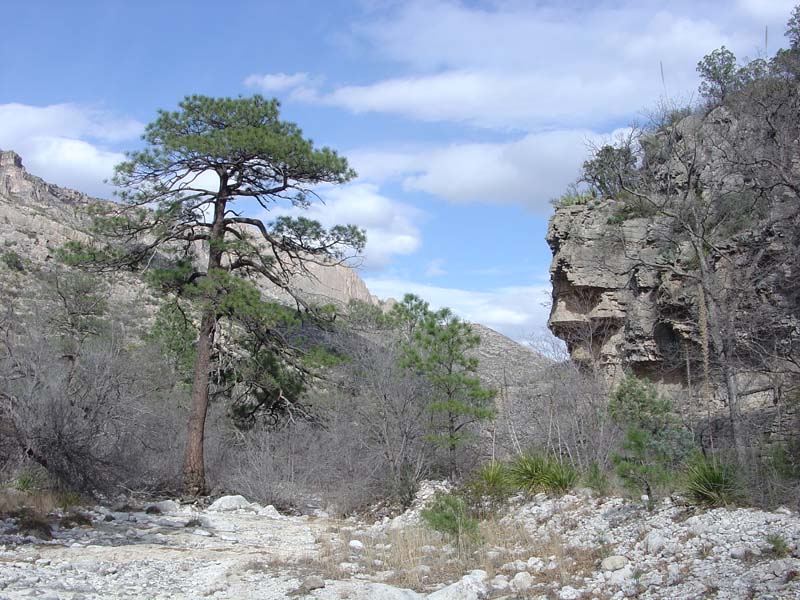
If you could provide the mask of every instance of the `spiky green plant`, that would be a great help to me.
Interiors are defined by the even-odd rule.
[[[511,481],[525,493],[545,492],[564,493],[573,487],[578,479],[578,473],[573,467],[554,458],[533,454],[526,454],[517,458],[510,467],[509,471]]]
[[[735,467],[715,457],[698,456],[689,464],[687,474],[687,491],[689,498],[693,503],[709,506],[725,506],[737,503],[742,499],[740,481]]]

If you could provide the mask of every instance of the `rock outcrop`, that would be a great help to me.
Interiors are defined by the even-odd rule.
[[[627,371],[655,382],[696,419],[727,415],[727,390],[714,347],[704,331],[704,309],[698,275],[686,245],[675,244],[674,222],[659,216],[620,218],[623,201],[602,199],[585,204],[558,208],[551,220],[546,238],[554,254],[550,269],[554,296],[548,325],[554,334],[565,341],[573,360],[599,369],[612,384]],[[789,399],[797,392],[796,352],[791,351],[800,339],[796,256],[798,251],[797,216],[786,201],[778,198],[772,205],[769,225],[754,218],[754,225],[734,235],[709,255],[714,262],[716,285],[725,287],[733,340],[741,407],[763,434],[783,438],[796,436],[796,414]],[[744,273],[750,273],[748,296],[738,290]],[[774,218],[783,211],[788,215],[786,219]],[[753,277],[754,268],[764,271]]]
[[[613,213],[614,201],[606,201],[595,205],[582,205],[559,208],[551,220],[546,239],[552,250],[551,279],[553,287],[553,301],[548,324],[552,332],[567,343],[571,357],[578,362],[598,361],[612,379],[625,367],[655,372],[661,365],[676,328],[684,335],[691,335],[684,324],[669,322],[659,309],[658,291],[666,283],[665,274],[656,268],[662,248],[658,242],[666,224],[645,218],[632,219],[611,227],[607,222]]]

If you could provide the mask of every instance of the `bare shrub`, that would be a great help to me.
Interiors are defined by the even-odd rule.
[[[172,479],[177,456],[174,448],[181,435],[174,426],[181,412],[178,400],[182,391],[172,383],[176,379],[161,366],[151,349],[135,345],[105,314],[105,304],[100,287],[91,287],[84,278],[72,282],[66,274],[56,274],[52,288],[46,285],[40,291],[40,304],[30,303],[25,311],[10,312],[2,325],[0,341],[0,425],[8,435],[3,450],[8,468],[33,463],[45,469],[55,485],[90,493],[123,488],[152,489]]]

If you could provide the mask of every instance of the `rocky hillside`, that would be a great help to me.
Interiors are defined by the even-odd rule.
[[[0,285],[17,285],[36,277],[25,271],[25,262],[35,269],[55,260],[57,249],[70,240],[85,241],[91,238],[91,208],[106,201],[51,184],[25,171],[21,157],[13,151],[0,151],[0,256],[13,263],[18,259],[22,271],[9,274],[9,269],[0,269]],[[481,376],[487,384],[502,390],[504,394],[514,399],[522,399],[526,383],[546,361],[533,351],[486,327],[475,325],[483,340],[478,352],[481,362]],[[308,299],[322,303],[332,302],[343,306],[353,299],[375,305],[382,305],[381,301],[370,293],[364,281],[350,267],[339,265],[326,267],[310,263],[311,276],[297,277],[293,285]],[[111,292],[113,300],[128,307],[136,306],[146,312],[158,305],[158,299],[140,278],[129,272],[113,275]],[[281,300],[284,295],[267,281],[262,286],[263,294]],[[386,308],[392,306],[391,300],[385,303]]]
[[[39,265],[53,260],[57,248],[71,240],[86,241],[90,235],[90,211],[93,205],[104,202],[76,191],[50,184],[26,171],[20,156],[12,151],[0,151],[0,236],[3,246],[1,252],[13,252]],[[327,267],[310,264],[311,276],[297,278],[294,286],[310,299],[343,304],[355,299],[370,303],[378,303],[378,299],[372,296],[361,278],[349,267],[338,265]],[[263,291],[269,296],[280,298],[281,294],[268,284],[264,284]],[[136,293],[148,295],[142,286]]]

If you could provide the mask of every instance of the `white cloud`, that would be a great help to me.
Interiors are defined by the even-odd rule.
[[[695,66],[700,57],[724,44],[742,56],[751,56],[763,46],[764,25],[781,32],[793,3],[789,0],[738,0],[736,10],[722,10],[718,4],[677,0],[666,7],[655,1],[595,2],[579,6],[568,3],[495,2],[483,7],[456,1],[418,0],[383,6],[381,11],[369,13],[371,20],[354,26],[352,42],[368,53],[396,63],[404,74],[357,85],[342,84],[326,91],[303,80],[295,98],[342,107],[355,113],[372,112],[396,114],[417,120],[453,122],[500,130],[516,129],[525,131],[586,127],[629,118],[664,94],[685,96],[697,89]]]
[[[427,268],[425,272],[425,277],[432,278],[442,276],[447,274],[447,271],[443,267],[444,263],[444,259],[432,259],[429,263]]]
[[[797,3],[796,0],[737,0],[736,4],[738,9],[747,15],[756,18],[767,21],[772,20],[787,21],[792,10]]]
[[[112,188],[102,182],[113,174],[113,166],[124,159],[124,155],[111,149],[106,145],[136,138],[142,130],[142,124],[135,120],[118,116],[107,111],[71,104],[60,104],[41,107],[13,103],[0,105],[0,148],[14,150],[22,156],[26,168],[32,173],[48,181],[96,196],[109,196]]]
[[[249,87],[254,87],[266,92],[280,92],[305,85],[310,81],[308,74],[302,72],[293,74],[278,73],[270,74],[256,74],[248,76],[243,83]]]
[[[406,280],[382,278],[365,278],[367,285],[372,293],[384,299],[389,298],[401,299],[405,293],[413,293],[428,301],[434,309],[448,307],[467,321],[483,324],[518,341],[525,341],[532,332],[540,331],[545,327],[549,312],[547,302],[550,296],[550,285],[542,285],[502,287],[486,291],[476,291],[428,285]]]
[[[377,182],[400,180],[405,189],[422,191],[455,202],[519,203],[543,214],[549,213],[551,199],[561,194],[569,183],[575,180],[592,144],[599,144],[612,139],[626,130],[617,130],[608,134],[601,134],[585,129],[573,129],[529,134],[511,142],[479,143],[462,143],[436,148],[409,149],[403,152],[363,149],[347,153],[363,180]]]
[[[423,121],[446,121],[466,123],[492,129],[531,129],[569,122],[578,125],[590,123],[597,119],[599,106],[604,118],[622,118],[641,107],[640,81],[635,74],[621,72],[611,76],[596,75],[583,77],[570,71],[560,74],[457,70],[438,74],[385,80],[370,85],[341,87],[320,98],[320,102],[345,108],[355,113],[376,112],[396,114]]]
[[[368,270],[380,269],[386,266],[394,255],[406,255],[414,252],[421,246],[421,233],[416,224],[423,216],[421,211],[408,205],[394,201],[380,194],[375,184],[357,183],[344,186],[326,188],[320,191],[325,200],[324,204],[320,202],[313,203],[308,210],[296,208],[271,211],[266,217],[289,214],[294,216],[301,215],[317,220],[324,226],[328,227],[338,224],[353,224],[365,229],[367,234],[367,244],[363,254],[362,267]]]

